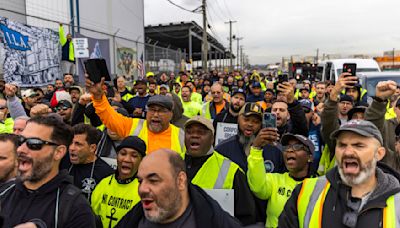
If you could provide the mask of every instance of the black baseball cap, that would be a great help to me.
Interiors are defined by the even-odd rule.
[[[332,133],[330,137],[332,138],[330,139],[337,139],[337,138],[341,132],[348,131],[353,132],[362,136],[367,137],[373,137],[377,139],[380,143],[382,146],[383,144],[383,139],[381,133],[378,129],[372,122],[364,120],[351,120],[346,123],[340,126],[340,128]]]

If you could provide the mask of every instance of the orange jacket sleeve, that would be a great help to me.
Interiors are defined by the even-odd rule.
[[[125,137],[129,136],[132,126],[133,119],[128,117],[126,117],[120,114],[113,109],[109,103],[106,96],[104,94],[101,99],[97,100],[92,96],[93,103],[96,113],[106,127],[115,132],[121,137]]]

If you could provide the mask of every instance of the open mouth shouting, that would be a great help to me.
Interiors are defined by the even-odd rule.
[[[360,171],[360,161],[358,158],[350,157],[343,157],[342,160],[341,167],[344,173],[344,174],[357,175]]]

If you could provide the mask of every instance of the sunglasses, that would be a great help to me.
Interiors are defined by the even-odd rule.
[[[60,107],[55,107],[54,110],[56,112],[61,110],[65,110],[64,111],[70,108],[71,107],[65,106],[58,106]]]
[[[20,146],[26,143],[27,147],[32,150],[40,150],[42,149],[44,145],[57,146],[59,146],[59,144],[52,142],[43,140],[39,138],[26,138],[22,136],[19,136],[18,139],[18,146]]]
[[[308,149],[302,144],[295,144],[291,145],[283,146],[283,151],[289,151],[287,150],[292,149],[294,151],[304,150],[308,151]]]

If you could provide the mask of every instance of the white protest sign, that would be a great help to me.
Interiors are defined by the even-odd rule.
[[[74,51],[75,57],[76,58],[88,58],[89,56],[88,43],[88,39],[86,38],[73,38]]]
[[[204,189],[205,192],[215,200],[217,201],[222,208],[232,216],[234,216],[234,190],[232,189]]]
[[[217,145],[224,140],[228,138],[237,134],[238,126],[237,124],[229,123],[218,122],[217,125],[215,141],[215,145]]]
[[[103,160],[115,170],[117,169],[117,160],[113,158],[103,157],[100,158]]]

